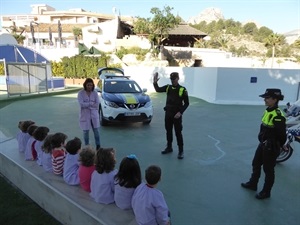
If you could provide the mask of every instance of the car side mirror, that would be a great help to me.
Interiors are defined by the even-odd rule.
[[[147,88],[143,88],[142,90],[145,94],[147,92]]]

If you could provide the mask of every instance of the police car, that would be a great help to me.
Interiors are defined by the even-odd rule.
[[[150,98],[146,93],[147,89],[141,89],[139,85],[133,80],[129,76],[125,76],[123,70],[118,68],[110,68],[106,67],[98,70],[99,79],[100,79],[97,89],[98,89],[100,101],[99,109],[100,117],[100,124],[103,126],[107,125],[111,122],[143,122],[144,124],[148,124],[151,122],[153,115],[153,109],[152,102]]]

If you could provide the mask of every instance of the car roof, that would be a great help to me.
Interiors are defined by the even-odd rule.
[[[105,74],[104,77],[105,80],[112,80],[125,81],[132,80],[128,78],[130,77],[128,76],[123,76],[113,75],[109,75]]]
[[[119,78],[125,78],[129,79],[128,78],[127,76],[124,76],[124,70],[119,68],[105,67],[103,68],[98,69],[98,74],[100,79],[104,79],[108,78],[112,79]]]

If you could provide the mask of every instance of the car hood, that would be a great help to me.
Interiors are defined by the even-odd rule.
[[[103,95],[102,96],[104,100],[117,103],[134,104],[138,104],[138,103],[142,104],[150,101],[150,97],[147,95],[143,93],[134,93],[136,94],[128,93],[103,93]]]

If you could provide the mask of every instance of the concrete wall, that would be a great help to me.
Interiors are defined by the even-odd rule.
[[[154,92],[152,81],[152,76],[154,72],[158,72],[160,77],[159,84],[161,86],[170,83],[169,76],[170,72],[179,72],[180,76],[180,84],[186,87],[190,96],[199,98],[211,103],[224,104],[234,104],[257,105],[265,104],[258,95],[263,94],[266,88],[280,88],[286,98],[280,104],[284,104],[287,102],[295,102],[298,98],[298,90],[300,78],[300,70],[296,69],[269,69],[235,68],[223,68],[213,67],[209,68],[193,67],[188,68],[172,67],[166,67],[162,68],[154,67],[124,67],[125,74],[130,76],[138,82],[142,88],[147,88],[149,92]]]
[[[186,87],[190,96],[202,99],[208,102],[218,104],[232,104],[255,105],[259,105],[264,104],[263,100],[258,95],[263,94],[266,88],[280,88],[286,98],[279,104],[284,104],[298,100],[299,96],[300,69],[272,69],[238,68],[228,68],[212,67],[208,68],[204,67],[151,67],[131,66],[124,68],[125,74],[129,76],[138,82],[142,88],[147,88],[148,93],[155,92],[152,82],[153,74],[154,72],[158,72],[160,77],[159,84],[161,86],[170,83],[169,76],[170,72],[178,72],[180,75],[180,84]],[[72,84],[80,84],[80,82],[76,82]],[[6,80],[2,77],[2,82]]]

